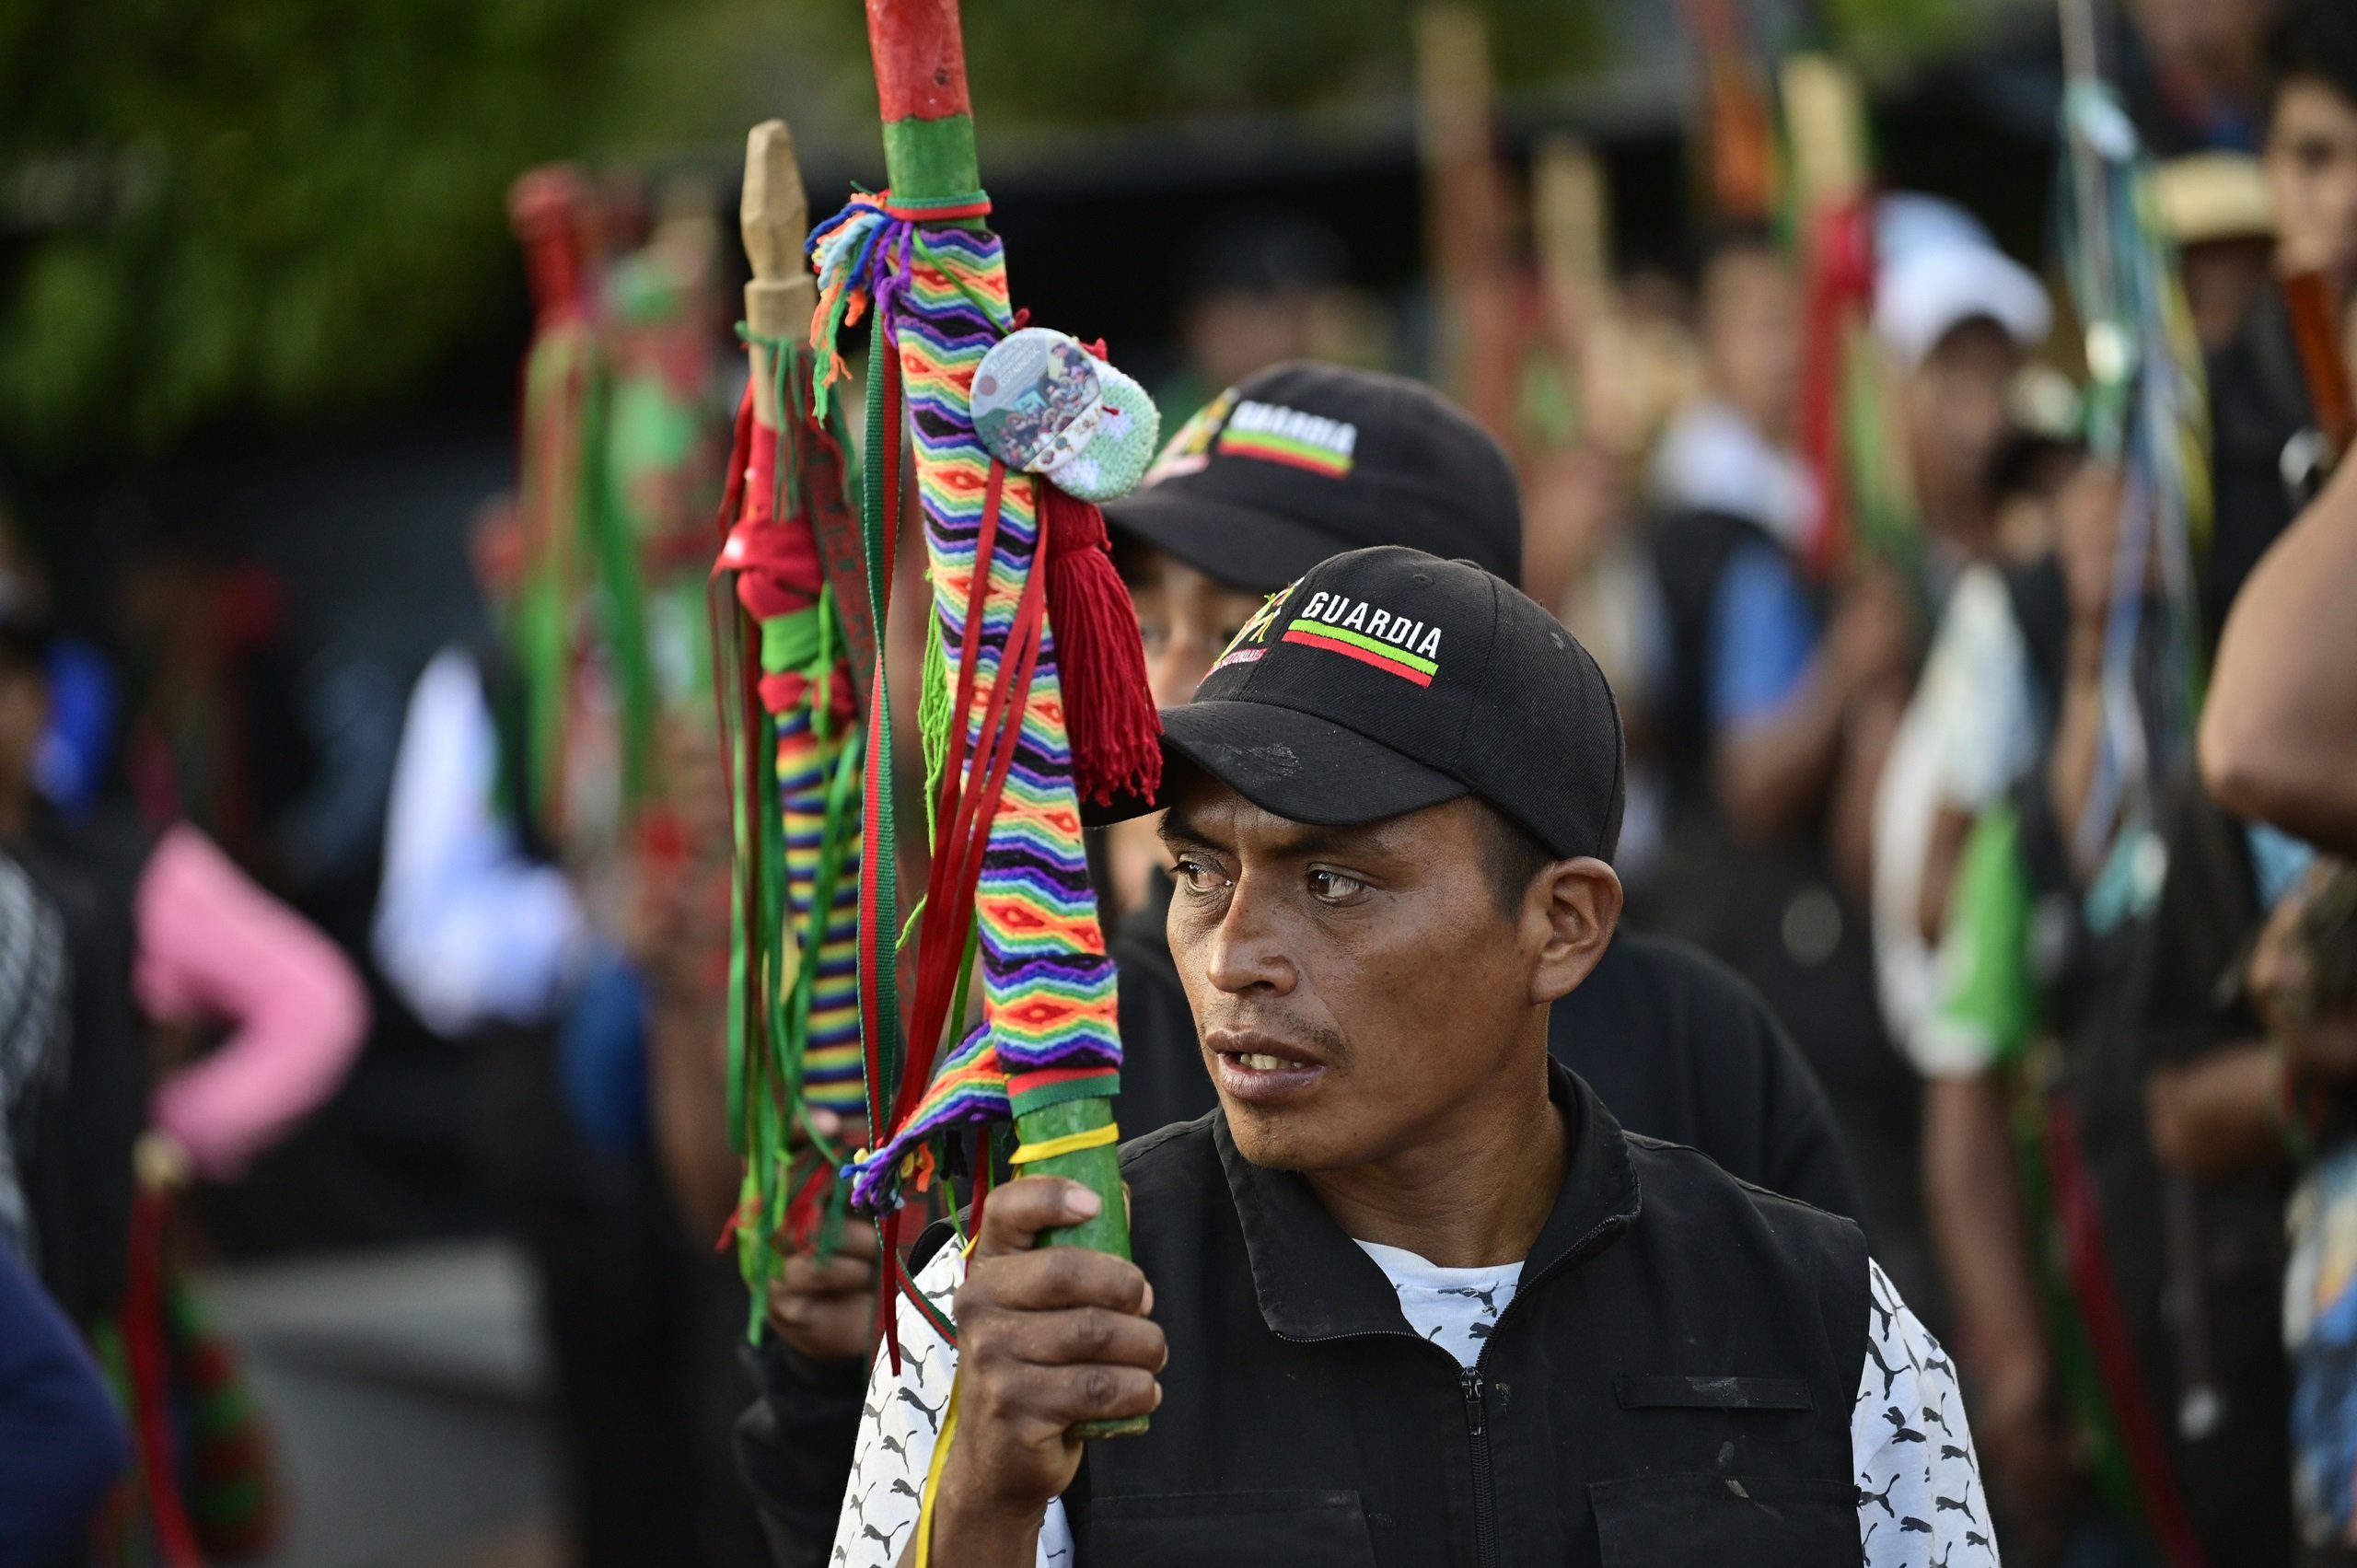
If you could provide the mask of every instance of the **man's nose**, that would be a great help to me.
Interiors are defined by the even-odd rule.
[[[1248,872],[1238,879],[1210,938],[1206,975],[1216,989],[1235,995],[1261,992],[1281,996],[1291,992],[1298,972],[1285,952],[1263,877]]]

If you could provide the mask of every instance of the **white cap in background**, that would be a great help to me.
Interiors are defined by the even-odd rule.
[[[1978,221],[1951,203],[1905,192],[1883,199],[1876,215],[1877,273],[1874,329],[1909,367],[1916,366],[1949,333],[1971,319],[1991,319],[2025,349],[2037,346],[2051,330],[2052,309],[2045,287],[2036,276],[2003,253]]]

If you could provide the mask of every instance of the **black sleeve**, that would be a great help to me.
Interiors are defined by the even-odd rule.
[[[773,1561],[781,1568],[820,1568],[831,1544],[849,1479],[867,1379],[867,1364],[860,1360],[820,1362],[801,1355],[772,1335],[739,1353],[758,1395],[736,1423],[735,1447],[739,1474],[753,1496]]]
[[[1789,1038],[1756,997],[1750,997],[1758,1036],[1755,1046],[1769,1065],[1765,1075],[1770,1179],[1763,1185],[1832,1214],[1864,1223],[1864,1207],[1858,1182],[1825,1091]]]
[[[1549,1032],[1553,1053],[1589,1082],[1629,1129],[1696,1147],[1733,1176],[1845,1217],[1857,1219],[1864,1208],[1849,1156],[1824,1090],[1763,1000],[1736,972],[1687,943],[1623,931],[1585,984],[1556,1004]]]
[[[1864,1206],[1850,1156],[1825,1090],[1788,1034],[1759,994],[1738,974],[1698,953],[1691,956],[1694,1034],[1707,1048],[1728,1058],[1727,1072],[1737,1081],[1757,1084],[1757,1100],[1751,1107],[1729,1106],[1722,1109],[1756,1117],[1762,1167],[1758,1184],[1829,1213],[1864,1223]]]
[[[23,1178],[40,1243],[41,1282],[75,1321],[85,1328],[119,1307],[126,1288],[134,1144],[145,1123],[145,1070],[132,1001],[129,889],[135,887],[137,853],[126,851],[108,879],[58,853],[27,853],[22,861],[64,917],[71,968],[66,1073],[36,1103],[31,1153]]]

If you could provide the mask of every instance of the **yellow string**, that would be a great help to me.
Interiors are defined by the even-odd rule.
[[[1117,1124],[1109,1122],[1100,1127],[1051,1139],[1039,1143],[1020,1144],[1009,1157],[1010,1164],[1018,1166],[1115,1143],[1120,1136]]]
[[[959,1386],[962,1382],[962,1372],[955,1373],[940,1436],[934,1449],[923,1487],[911,1568],[929,1568],[933,1519],[946,1462],[958,1426]]]

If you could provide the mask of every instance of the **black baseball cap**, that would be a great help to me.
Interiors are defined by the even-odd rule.
[[[1391,375],[1310,362],[1292,362],[1258,372],[1220,395],[1186,423],[1166,447],[1137,492],[1104,507],[1108,524],[1221,581],[1249,591],[1267,592],[1297,578],[1329,556],[1368,545],[1403,545],[1445,558],[1462,557],[1512,583],[1521,576],[1522,519],[1518,485],[1506,454],[1466,412],[1424,385]]]
[[[1333,826],[1371,822],[1469,795],[1495,807],[1560,855],[1612,858],[1623,813],[1623,736],[1615,699],[1596,663],[1568,631],[1521,590],[1469,562],[1389,545],[1330,557],[1270,599],[1215,664],[1189,704],[1162,711],[1164,756],[1200,768],[1262,808],[1291,820]],[[1133,802],[1110,816],[1136,815],[1167,801]]]

